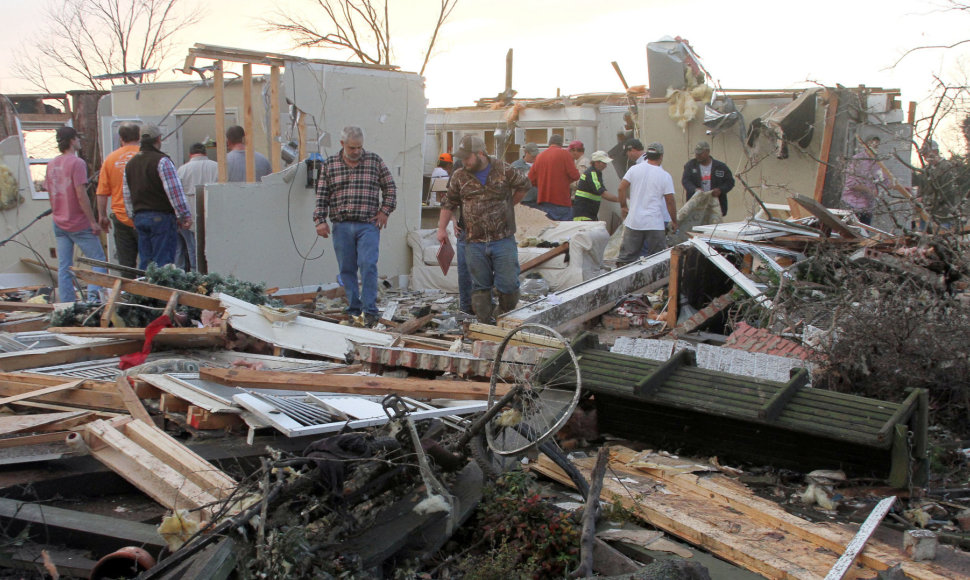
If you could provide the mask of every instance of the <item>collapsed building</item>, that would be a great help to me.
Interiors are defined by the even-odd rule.
[[[253,149],[267,155],[276,171],[258,183],[215,183],[193,193],[198,278],[172,269],[150,269],[140,281],[78,269],[78,278],[112,289],[106,305],[50,320],[55,306],[24,300],[46,282],[51,234],[41,223],[25,230],[23,247],[3,247],[5,310],[0,358],[0,397],[13,412],[3,416],[6,475],[2,518],[27,544],[3,558],[4,565],[67,571],[98,578],[112,561],[150,577],[222,577],[236,567],[263,574],[361,573],[377,576],[431,560],[483,501],[482,483],[539,449],[535,470],[578,490],[588,503],[601,494],[656,528],[762,576],[816,578],[836,569],[865,578],[897,566],[912,578],[949,578],[948,569],[924,559],[928,540],[908,535],[908,551],[874,541],[852,555],[852,528],[816,524],[789,514],[729,480],[731,467],[692,464],[669,454],[613,447],[609,465],[623,476],[597,476],[591,459],[568,460],[553,442],[597,440],[600,432],[652,445],[804,471],[823,468],[908,489],[928,484],[930,398],[919,388],[895,401],[834,392],[812,386],[813,323],[733,324],[726,313],[737,305],[772,318],[775,280],[795,280],[816,246],[832,244],[859,250],[856,262],[919,278],[930,292],[945,293],[945,277],[900,248],[914,210],[902,192],[890,193],[872,228],[837,210],[845,159],[858,150],[860,136],[881,135],[880,156],[900,186],[909,186],[913,109],[904,114],[897,91],[862,87],[775,91],[694,90],[680,85],[684,65],[665,78],[652,52],[650,90],[535,100],[484,99],[473,107],[426,110],[421,77],[389,67],[360,66],[200,45],[190,50],[186,73],[215,71],[212,79],[120,86],[73,112],[45,112],[46,120],[24,117],[16,98],[4,114],[3,160],[17,178],[19,200],[3,212],[8,237],[47,208],[31,177],[23,132],[74,118],[100,128],[100,153],[114,149],[120,122],[154,123],[169,137],[162,147],[179,166],[192,142],[217,142],[213,157],[225,161],[220,136],[226,125],[243,124]],[[467,134],[480,135],[493,153],[513,161],[527,142],[543,145],[556,133],[623,159],[618,145],[633,134],[665,143],[665,165],[674,176],[701,139],[742,178],[723,223],[685,225],[671,249],[611,271],[609,241],[620,225],[618,206],[604,202],[598,222],[556,223],[527,208],[516,209],[522,271],[540,275],[546,286],[492,325],[464,322],[454,307],[455,268],[445,274],[437,262],[435,193],[427,179],[435,159]],[[364,127],[366,146],[385,158],[400,189],[399,205],[381,239],[382,328],[355,328],[342,313],[333,254],[312,229],[314,155],[334,150],[340,128],[351,121]],[[47,505],[69,488],[90,500],[113,492],[148,497],[144,523]],[[198,322],[152,330],[126,323],[134,308]],[[835,511],[828,473],[805,495]],[[244,63],[240,79],[224,79],[223,63]],[[615,190],[623,170],[605,172],[608,189]],[[235,278],[220,293],[209,275]],[[158,563],[119,549],[136,544]],[[640,565],[623,561],[613,573],[637,571]],[[266,76],[252,75],[252,66],[270,67]],[[51,547],[62,538],[75,552]],[[81,543],[70,536],[94,529]]]

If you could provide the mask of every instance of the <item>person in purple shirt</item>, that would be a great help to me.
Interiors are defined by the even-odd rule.
[[[873,136],[865,141],[869,148],[864,147],[849,160],[845,172],[845,178],[842,196],[842,202],[847,208],[852,210],[861,223],[871,225],[875,204],[879,194],[879,186],[889,189],[892,185],[891,177],[884,174],[876,157],[868,152],[870,148],[874,154],[878,152],[881,141],[878,136]]]

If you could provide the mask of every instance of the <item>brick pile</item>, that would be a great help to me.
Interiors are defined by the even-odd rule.
[[[806,360],[811,359],[815,355],[813,351],[790,340],[775,335],[764,329],[759,329],[741,321],[723,346],[756,353],[762,353]]]

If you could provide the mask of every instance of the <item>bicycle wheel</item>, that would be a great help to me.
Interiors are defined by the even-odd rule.
[[[499,456],[517,455],[539,445],[559,430],[567,421],[578,403],[581,391],[581,380],[578,360],[572,348],[559,332],[544,325],[527,323],[510,332],[500,344],[493,361],[488,403],[491,408],[509,389],[516,394],[485,425],[486,440],[490,449]],[[537,350],[544,351],[541,356],[535,356]],[[527,344],[527,349],[517,348]]]

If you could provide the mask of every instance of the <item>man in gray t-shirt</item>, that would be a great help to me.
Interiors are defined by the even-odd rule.
[[[232,182],[246,182],[246,138],[245,130],[240,126],[232,126],[226,130],[226,139],[228,152],[226,157],[227,167],[227,181]],[[260,182],[262,177],[272,172],[270,161],[263,155],[258,152],[254,152],[255,181]]]

